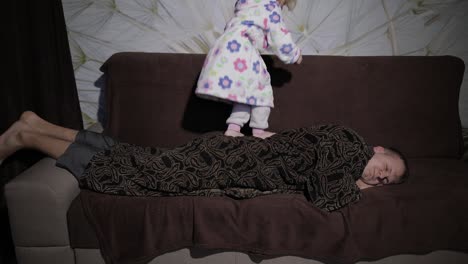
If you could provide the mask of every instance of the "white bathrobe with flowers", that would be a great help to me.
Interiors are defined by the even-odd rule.
[[[264,0],[237,0],[235,8],[235,17],[229,21],[223,34],[215,43],[206,57],[204,65],[200,75],[195,93],[201,97],[216,100],[220,100],[257,106],[274,107],[272,88],[270,81],[270,77],[265,64],[260,55],[262,51],[270,51],[277,55],[286,64],[294,63],[299,59],[301,52],[292,39],[290,33],[285,27],[281,12],[281,8],[276,1]]]

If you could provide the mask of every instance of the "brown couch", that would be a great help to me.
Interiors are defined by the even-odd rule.
[[[327,123],[345,124],[358,131],[372,145],[394,146],[408,156],[411,176],[405,184],[363,190],[363,200],[331,213],[326,213],[310,205],[302,195],[287,194],[266,196],[245,200],[235,200],[225,197],[136,198],[104,195],[78,189],[76,182],[68,172],[55,167],[52,159],[45,159],[7,185],[6,194],[19,263],[103,263],[104,259],[111,263],[253,263],[262,260],[266,263],[349,263],[370,261],[374,263],[468,263],[468,163],[461,160],[463,146],[458,107],[458,97],[465,66],[460,59],[448,56],[432,57],[363,57],[305,56],[302,65],[284,65],[273,57],[264,56],[273,80],[276,107],[271,114],[271,130],[280,131],[285,129]],[[106,77],[105,100],[107,113],[103,132],[126,142],[165,147],[175,146],[206,132],[223,131],[230,109],[229,105],[197,98],[192,94],[205,55],[183,54],[119,53],[112,56],[102,67]]]

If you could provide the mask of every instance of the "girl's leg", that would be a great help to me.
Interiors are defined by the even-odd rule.
[[[227,119],[226,123],[228,124],[228,128],[225,132],[226,137],[227,136],[231,136],[235,137],[242,136],[244,135],[240,132],[241,127],[246,123],[247,123],[250,118],[251,106],[243,104],[234,104],[230,117]]]
[[[250,122],[250,126],[252,127],[252,132],[253,136],[265,139],[266,138],[271,136],[275,134],[275,133],[267,131],[264,130],[269,127],[268,126],[268,119],[271,111],[271,107],[261,106],[255,106],[253,107],[252,108],[252,114]]]

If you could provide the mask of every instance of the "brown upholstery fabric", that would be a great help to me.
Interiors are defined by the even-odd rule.
[[[464,71],[463,61],[452,56],[430,57],[351,57],[329,56],[305,56],[301,65],[285,65],[271,57],[265,57],[274,84],[275,105],[270,118],[271,129],[277,131],[316,124],[337,123],[349,126],[359,132],[370,143],[397,147],[409,157],[449,157],[458,158],[462,153],[461,125],[458,112],[458,95]],[[112,56],[101,69],[106,73],[108,122],[105,128],[106,133],[117,137],[125,142],[163,147],[179,145],[203,132],[225,129],[225,121],[230,112],[230,105],[196,97],[193,92],[205,56],[201,54],[118,53]]]
[[[185,247],[237,250],[268,258],[280,255],[297,255],[331,262],[344,263],[367,259],[371,260],[402,253],[425,253],[438,249],[452,249],[468,252],[468,163],[459,160],[462,153],[462,140],[458,109],[458,94],[464,70],[463,61],[454,57],[355,57],[305,56],[302,64],[286,66],[269,57],[265,57],[273,80],[276,107],[271,114],[271,129],[278,131],[290,128],[327,123],[338,123],[349,126],[359,132],[369,143],[396,146],[409,156],[411,176],[407,183],[364,190],[362,201],[332,213],[326,213],[315,208],[300,195],[274,195],[242,200],[219,197],[134,198],[102,195],[83,190],[74,202],[69,213],[70,236],[73,248],[84,245],[97,247],[98,240],[105,258],[119,263],[142,263],[161,253]],[[102,67],[107,76],[107,106],[109,116],[105,131],[123,141],[139,144],[166,147],[180,144],[204,132],[224,129],[230,106],[197,98],[193,94],[193,89],[205,55],[181,54],[121,53],[113,56]],[[84,212],[89,222],[82,221]]]
[[[364,200],[355,204],[343,212],[353,233],[354,243],[360,250],[361,258],[366,259],[374,259],[397,254],[406,251],[417,254],[427,253],[437,249],[455,249],[468,251],[468,200],[467,196],[468,184],[468,163],[447,159],[412,159],[409,164],[412,170],[412,175],[408,182],[404,184],[379,188],[372,188],[363,192]]]
[[[84,190],[79,196],[93,225],[99,227],[97,236],[104,254],[110,263],[143,263],[162,253],[190,246],[212,249],[236,250],[266,257],[294,255],[335,263],[348,263],[363,259],[372,260],[403,253],[420,254],[439,249],[450,249],[468,252],[468,205],[466,195],[468,184],[468,164],[452,160],[426,159],[410,161],[415,175],[408,183],[365,190],[361,201],[336,212],[327,213],[314,207],[301,195],[273,195],[241,200],[219,197],[199,197],[141,198],[103,195]],[[441,181],[439,177],[445,177],[447,181]]]
[[[462,160],[463,158],[463,160],[468,162],[468,129],[465,129],[465,127],[462,131],[463,140],[464,144],[464,152]]]

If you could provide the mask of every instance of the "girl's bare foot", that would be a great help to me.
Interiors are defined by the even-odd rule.
[[[253,133],[253,136],[259,138],[265,139],[274,135],[276,133],[267,131],[263,131],[259,133]]]
[[[245,135],[240,132],[238,132],[234,130],[229,129],[225,131],[224,135],[226,136],[237,137],[241,137]]]
[[[20,119],[20,120],[16,122],[6,131],[0,136],[0,163],[15,152],[23,147],[20,134],[22,132],[29,131],[30,129],[26,123]]]

